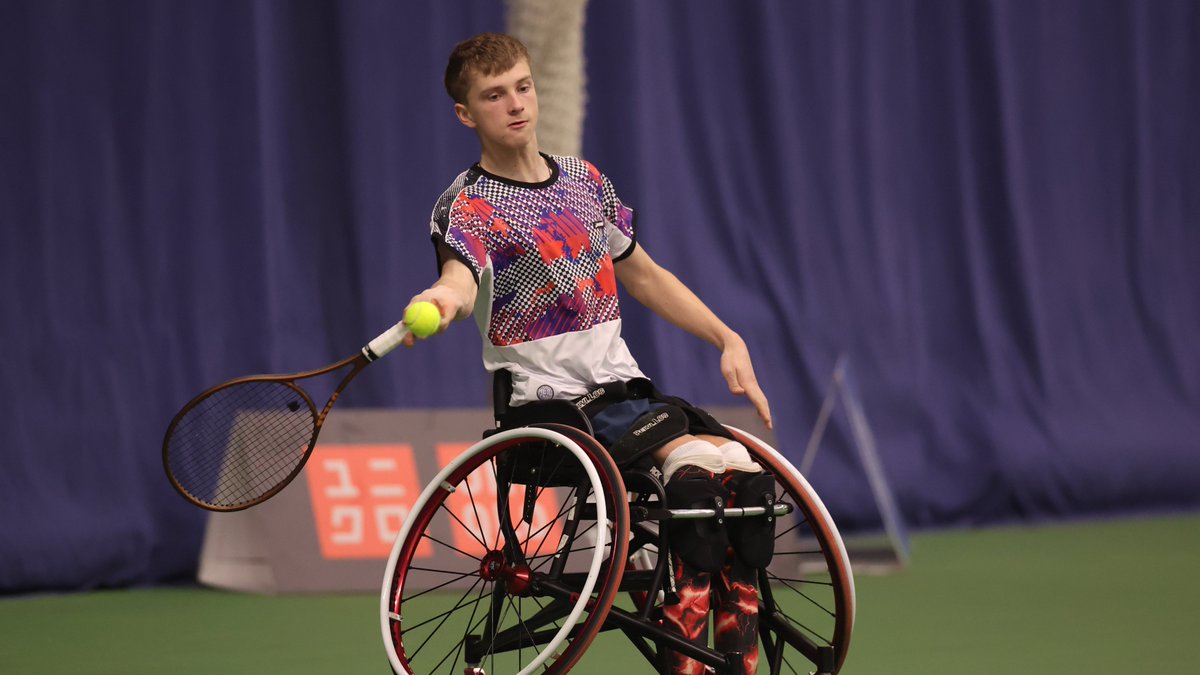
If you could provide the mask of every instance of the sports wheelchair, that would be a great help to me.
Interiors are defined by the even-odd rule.
[[[775,554],[769,566],[758,571],[759,672],[833,674],[843,668],[854,624],[855,589],[845,547],[825,507],[803,476],[778,452],[747,432],[725,426],[775,478],[774,507],[670,509],[657,471],[618,466],[592,435],[589,419],[568,401],[545,401],[508,409],[507,385],[498,378],[494,395],[497,428],[445,466],[415,501],[388,558],[381,594],[381,630],[393,673],[489,675],[568,672],[600,634],[619,630],[658,672],[666,672],[668,651],[675,650],[701,662],[716,673],[743,673],[743,657],[696,646],[662,626],[662,605],[677,601],[668,555],[670,519],[775,517]],[[434,545],[453,550],[457,563],[451,570],[422,566],[418,559]],[[621,644],[606,636],[594,643],[591,660]]]

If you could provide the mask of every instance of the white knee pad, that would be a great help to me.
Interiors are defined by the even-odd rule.
[[[732,470],[750,473],[757,473],[763,470],[760,465],[754,462],[745,446],[739,442],[735,441],[729,441],[718,447],[724,459],[726,470]]]
[[[690,465],[719,474],[723,473],[726,469],[725,457],[718,447],[707,441],[701,440],[694,440],[685,443],[674,449],[665,460],[662,468],[664,476],[664,483],[668,482],[673,474],[683,466]]]

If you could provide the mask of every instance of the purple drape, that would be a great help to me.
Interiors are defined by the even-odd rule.
[[[586,31],[589,87],[585,150],[639,214],[639,240],[747,338],[775,412],[782,450],[799,458],[836,355],[846,352],[901,508],[911,525],[926,527],[1198,507],[1200,497],[1200,139],[1200,7],[1188,1],[755,2],[608,0],[590,4]],[[453,119],[439,79],[451,44],[480,30],[503,28],[503,4],[482,0],[422,3],[362,2],[9,2],[0,7],[0,291],[3,307],[1,382],[10,408],[0,435],[0,592],[152,583],[193,574],[204,517],[169,491],[158,459],[162,433],[173,412],[200,388],[237,374],[309,369],[348,354],[388,325],[435,271],[426,222],[437,194],[478,155],[473,137]],[[421,356],[388,359],[357,380],[344,405],[419,407],[487,405],[474,327],[464,324],[426,346]],[[639,358],[663,389],[701,403],[728,404],[714,350],[626,303],[627,334]],[[810,477],[846,528],[871,528],[878,519],[845,431],[836,425]]]

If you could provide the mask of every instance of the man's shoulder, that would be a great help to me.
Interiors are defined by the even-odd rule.
[[[478,168],[474,166],[459,174],[442,193],[436,201],[431,218],[435,223],[448,221],[451,210],[462,194],[467,191],[478,182],[480,175]]]
[[[572,156],[567,156],[551,155],[551,157],[558,165],[562,174],[574,180],[589,180],[599,184],[602,179],[602,175],[595,165],[584,159]]]
[[[481,175],[477,166],[473,166],[457,175],[454,179],[443,192],[439,198],[439,202],[448,200],[452,201],[455,197],[468,188],[478,182]]]

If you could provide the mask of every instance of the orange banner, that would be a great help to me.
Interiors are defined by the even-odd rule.
[[[321,445],[305,469],[322,557],[328,559],[383,558],[387,556],[400,529],[423,486],[417,474],[412,447],[405,443],[370,445]],[[416,553],[417,557],[425,558],[433,555],[432,545],[426,540],[421,543]]]

